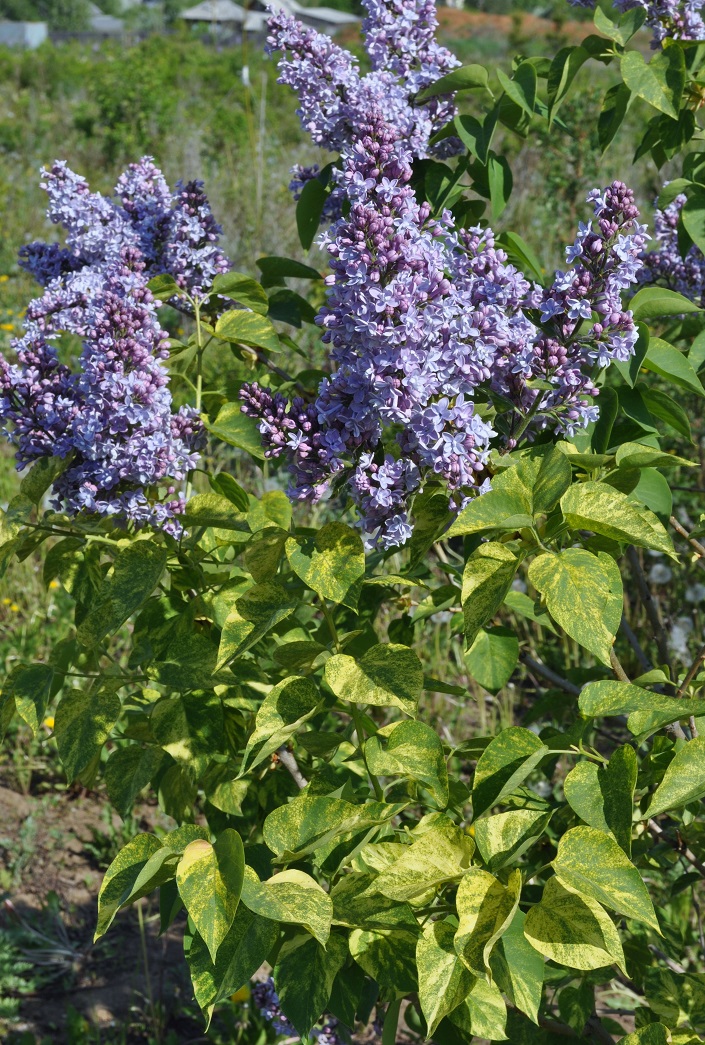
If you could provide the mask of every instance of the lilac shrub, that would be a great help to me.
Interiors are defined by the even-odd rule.
[[[668,38],[690,41],[705,40],[705,23],[701,12],[705,4],[705,0],[613,0],[615,8],[622,12],[642,8],[646,13],[646,23],[653,31],[652,47],[659,47]],[[572,5],[589,8],[595,8],[595,0],[568,0]]]
[[[639,274],[640,283],[658,283],[689,298],[702,307],[705,306],[705,257],[702,252],[696,245],[692,245],[683,257],[680,252],[678,240],[678,224],[681,210],[687,199],[686,195],[680,194],[663,210],[657,208],[655,214],[655,249],[645,254],[643,258],[643,268]]]
[[[28,305],[24,336],[13,343],[16,363],[0,358],[0,429],[15,447],[19,470],[42,458],[55,456],[67,463],[54,485],[54,506],[74,515],[82,512],[115,518],[117,523],[150,524],[178,536],[184,503],[176,488],[196,464],[203,435],[197,412],[187,407],[174,412],[164,362],[168,357],[167,333],[160,326],[148,279],[157,273],[169,273],[191,297],[203,294],[215,275],[228,267],[218,244],[219,231],[199,182],[180,185],[172,195],[160,171],[147,157],[121,175],[114,200],[89,191],[88,184],[60,162],[44,173],[51,220],[65,228],[67,245],[33,243],[22,251],[22,264],[45,286],[44,294]],[[60,360],[59,342],[66,333],[82,340],[82,352],[73,365]]]
[[[568,271],[559,272],[548,291],[532,286],[497,247],[491,229],[456,229],[449,211],[433,219],[428,203],[419,203],[410,185],[413,157],[379,110],[372,111],[344,158],[340,181],[350,208],[322,239],[331,257],[327,302],[317,317],[336,370],[322,381],[314,406],[250,384],[242,388],[243,412],[258,419],[266,454],[272,458],[284,456],[291,468],[291,498],[315,502],[333,486],[345,483],[370,543],[386,548],[403,544],[411,535],[410,510],[415,496],[429,479],[441,480],[449,491],[451,506],[459,510],[472,494],[487,488],[487,462],[493,445],[511,449],[543,428],[570,435],[597,417],[595,375],[614,359],[628,360],[637,337],[631,313],[622,309],[620,292],[635,282],[647,237],[630,192],[621,182],[588,196],[596,215],[567,250]],[[496,420],[488,407],[493,396],[513,405],[509,417]]]

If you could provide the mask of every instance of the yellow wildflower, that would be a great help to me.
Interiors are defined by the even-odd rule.
[[[14,329],[14,325],[11,323],[3,323],[1,324],[0,325],[0,329],[12,332]]]
[[[55,722],[54,717],[50,716],[45,718],[42,724],[45,727],[50,730],[53,730]]]
[[[0,283],[4,283],[8,281],[9,280],[9,276],[5,274],[1,275],[0,276]]]
[[[12,601],[11,599],[6,597],[7,598],[3,598],[2,603],[3,606],[10,606],[10,605]]]
[[[59,588],[60,586],[59,582],[55,579],[50,582],[49,587],[51,590],[55,590]]]
[[[18,604],[14,602],[12,603],[11,603],[9,608],[11,612],[19,612],[20,608]]]

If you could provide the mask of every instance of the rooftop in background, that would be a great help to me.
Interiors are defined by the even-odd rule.
[[[223,26],[239,26],[246,31],[255,32],[264,32],[267,18],[267,4],[256,0],[245,8],[231,0],[202,0],[198,4],[181,12],[179,17],[188,22],[200,22]],[[357,17],[346,12],[326,7],[305,7],[295,0],[277,0],[276,5],[304,22],[329,33],[335,32],[338,28],[355,24],[360,21]]]

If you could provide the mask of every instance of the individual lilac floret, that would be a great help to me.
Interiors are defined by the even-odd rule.
[[[658,283],[689,298],[701,307],[705,306],[705,256],[694,243],[683,257],[680,252],[678,240],[678,225],[681,210],[687,199],[686,195],[680,194],[664,209],[655,209],[655,234],[656,248],[652,251],[644,254],[642,259],[644,268],[639,272],[639,281],[643,283]]]
[[[646,12],[646,23],[653,31],[652,48],[660,47],[666,38],[694,41],[705,39],[705,24],[701,13],[705,4],[705,0],[613,0],[615,8],[622,12],[639,8]],[[595,0],[568,0],[574,6],[595,8]]]
[[[159,274],[171,274],[182,289],[198,296],[209,287],[216,275],[228,270],[229,262],[218,246],[221,230],[214,218],[200,182],[179,183],[175,194],[170,191],[162,175],[150,157],[145,157],[125,170],[118,180],[114,196],[109,198],[90,191],[87,181],[75,173],[61,160],[43,172],[43,185],[49,197],[48,217],[55,224],[64,226],[67,248],[61,248],[56,244],[32,243],[20,251],[20,263],[45,287],[70,272],[86,268],[106,272],[118,263],[126,248],[137,252],[144,263],[147,279]]]
[[[85,513],[115,517],[116,523],[150,524],[178,537],[182,528],[178,518],[185,505],[174,488],[197,463],[202,436],[201,421],[186,407],[173,415],[167,373],[162,364],[168,356],[167,335],[158,324],[155,301],[147,288],[138,252],[126,248],[114,269],[101,276],[90,266],[91,279],[87,281],[84,270],[70,275],[62,288],[55,283],[27,309],[24,338],[12,343],[18,360],[12,365],[0,356],[0,429],[15,447],[18,470],[46,457],[62,457],[68,464],[53,485],[55,507],[74,515]],[[65,331],[83,338],[83,351],[74,369],[60,362],[52,340]],[[166,489],[166,501],[160,500],[160,489]]]
[[[272,976],[265,981],[253,984],[251,994],[252,1001],[265,1019],[270,1022],[275,1032],[288,1038],[299,1040],[299,1036],[293,1025],[282,1011]],[[334,1017],[326,1015],[321,1020],[322,1025],[313,1027],[308,1036],[318,1041],[320,1045],[343,1045],[338,1029],[338,1020]]]
[[[268,50],[284,53],[279,62],[279,82],[292,87],[299,97],[299,115],[303,126],[317,145],[345,156],[354,145],[371,112],[380,111],[398,142],[404,142],[415,158],[424,158],[441,150],[445,155],[458,139],[446,139],[437,147],[431,145],[431,137],[455,117],[456,109],[452,95],[442,95],[419,104],[417,97],[423,89],[460,64],[454,55],[435,41],[437,20],[434,0],[363,0],[369,12],[362,25],[365,45],[371,58],[372,71],[362,77],[356,57],[324,35],[302,24],[282,11],[275,11],[269,19]],[[292,172],[292,190],[298,192],[308,173],[296,168]],[[339,185],[333,185],[332,197],[338,213],[344,192]],[[334,220],[339,214],[335,211],[323,214],[324,219]]]

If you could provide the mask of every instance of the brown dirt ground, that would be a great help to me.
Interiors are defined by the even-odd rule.
[[[203,1040],[201,1022],[183,1015],[183,1006],[190,1003],[192,994],[182,952],[183,921],[178,922],[160,938],[158,908],[154,897],[142,901],[145,953],[136,909],[121,913],[104,939],[93,945],[97,894],[103,872],[95,850],[104,851],[99,838],[110,836],[105,817],[105,798],[87,792],[73,791],[35,796],[22,794],[0,785],[0,895],[5,900],[0,908],[0,929],[27,928],[36,936],[27,952],[37,964],[44,985],[36,993],[21,997],[19,1019],[4,1027],[0,1020],[0,1041],[9,1033],[31,1032],[38,1041],[59,1045],[70,1040],[66,1024],[70,1007],[87,1019],[92,1027],[108,1033],[110,1028],[121,1028],[127,1042],[142,1042],[157,1009],[162,1009],[162,1027],[175,1032],[177,1041]],[[137,830],[151,830],[161,815],[157,808],[146,806],[139,810]],[[43,910],[49,894],[56,894],[57,915]],[[116,815],[113,827],[118,831],[120,822]],[[195,1003],[188,1008],[196,1015]],[[35,935],[43,931],[48,939]]]

